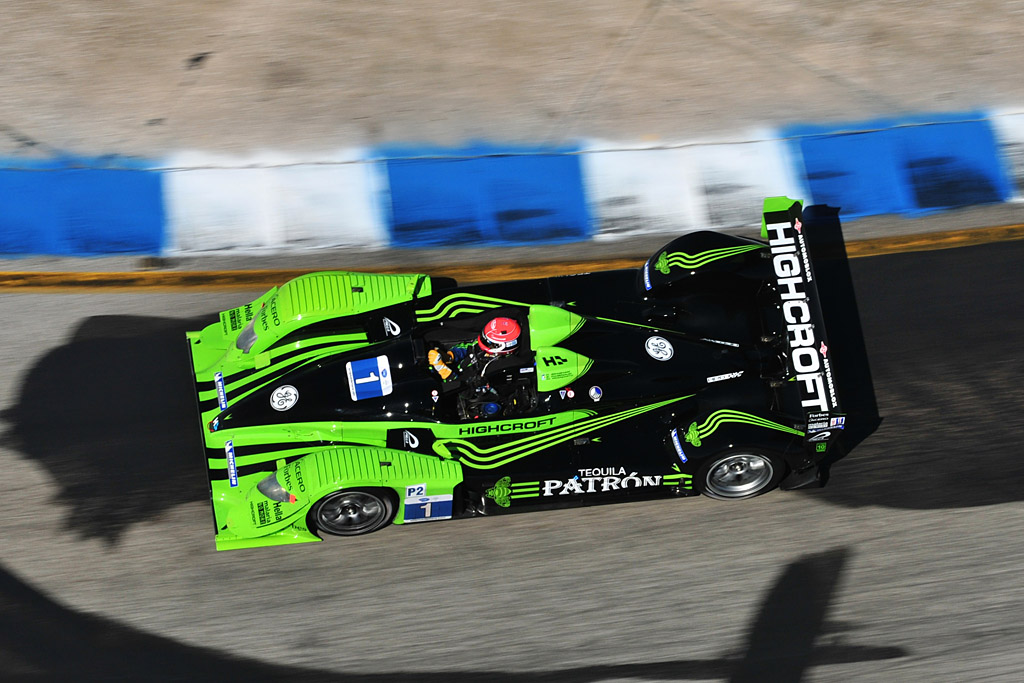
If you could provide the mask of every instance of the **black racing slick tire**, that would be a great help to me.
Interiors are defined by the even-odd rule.
[[[698,488],[703,495],[720,500],[738,500],[755,497],[776,488],[785,474],[786,464],[781,458],[753,448],[738,448],[718,454],[711,458],[699,469],[696,479]]]
[[[370,533],[390,524],[395,515],[396,505],[394,496],[386,491],[378,489],[348,489],[332,493],[322,498],[310,509],[308,520],[311,530],[318,530],[334,536],[352,536]]]

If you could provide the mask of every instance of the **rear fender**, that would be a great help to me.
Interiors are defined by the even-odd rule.
[[[682,462],[684,470],[691,473],[696,472],[707,459],[715,454],[727,449],[750,445],[764,451],[781,455],[793,469],[800,466],[803,455],[802,443],[803,433],[802,429],[780,421],[776,418],[769,418],[734,410],[718,410],[710,413],[705,413],[690,422],[676,425],[669,434],[669,442]]]
[[[731,273],[741,274],[749,268],[764,263],[761,254],[767,248],[764,243],[737,236],[707,231],[700,231],[687,234],[674,240],[658,251],[640,268],[638,288],[641,293],[658,296],[666,292],[671,285],[705,275]]]

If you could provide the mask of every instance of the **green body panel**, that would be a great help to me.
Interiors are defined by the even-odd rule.
[[[535,349],[542,347],[555,346],[577,332],[583,325],[585,321],[583,317],[565,309],[547,305],[532,305],[529,310],[529,329],[531,346]]]
[[[412,300],[416,296],[429,296],[431,290],[429,277],[425,275],[383,275],[339,271],[316,273],[298,277],[283,285],[274,296],[270,297],[256,315],[255,331],[258,339],[250,353],[259,353],[287,334],[303,326],[331,318],[353,315]]]
[[[234,455],[237,469],[277,458],[276,482],[296,498],[292,501],[270,501],[255,487],[269,472],[262,471],[238,477],[238,486],[232,487],[226,478],[211,481],[211,492],[218,529],[218,549],[310,542],[318,538],[307,529],[306,516],[311,506],[322,497],[341,488],[382,487],[394,491],[399,503],[394,523],[405,523],[403,500],[406,485],[423,485],[427,495],[452,495],[466,468],[480,471],[498,468],[653,410],[657,410],[690,397],[673,398],[602,416],[590,410],[572,410],[545,416],[469,424],[386,421],[297,423],[275,427],[261,426],[207,433],[208,467],[211,471],[228,468],[225,444],[230,442],[235,450],[267,445],[271,451],[249,455]],[[389,429],[430,429],[435,437],[433,449],[437,455],[426,455],[382,447]],[[359,440],[366,445],[322,447],[309,443]],[[497,445],[481,446],[477,442],[507,435],[508,439]],[[519,490],[511,497],[531,495],[531,491]],[[295,448],[278,447],[293,442]]]
[[[277,288],[273,288],[251,303],[220,313],[218,322],[205,327],[201,332],[189,336],[194,371],[197,381],[212,381],[214,372],[221,371],[228,381],[231,374],[248,369],[272,369],[275,358],[297,348],[334,341],[340,344],[366,343],[366,336],[355,322],[350,333],[304,340],[293,345],[266,351],[276,341],[304,326],[328,319],[350,316],[399,303],[410,301],[419,296],[429,296],[432,290],[429,276],[419,274],[397,275],[371,274],[337,271],[300,276]],[[234,346],[239,333],[252,320],[257,339],[247,354]],[[322,350],[324,355],[338,351]]]
[[[463,479],[461,466],[455,461],[390,449],[357,446],[326,448],[312,451],[287,464],[281,459],[274,475],[277,481],[295,500],[277,501],[268,499],[255,486],[269,474],[263,471],[240,479],[239,486],[232,488],[227,480],[213,481],[212,488],[215,517],[222,526],[217,532],[218,549],[310,542],[321,539],[308,531],[306,517],[312,505],[327,494],[345,488],[384,488],[392,490],[398,503],[394,524],[404,524],[404,508],[405,486],[412,484],[423,485],[427,495],[450,495]]]
[[[804,203],[800,200],[796,200],[783,196],[777,197],[769,197],[764,199],[761,226],[761,235],[762,239],[768,239],[767,225],[764,217],[764,213],[788,211],[793,204],[798,204],[802,207]]]
[[[581,354],[559,347],[535,347],[535,353],[538,378],[538,390],[543,392],[554,391],[566,386],[585,374],[594,363],[591,359]]]

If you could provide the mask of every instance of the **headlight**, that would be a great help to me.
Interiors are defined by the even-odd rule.
[[[285,490],[277,481],[276,473],[272,473],[257,484],[257,489],[265,496],[270,499],[279,502],[296,502],[296,497]]]
[[[236,341],[236,347],[244,353],[248,353],[257,340],[257,336],[255,330],[255,324],[258,317],[258,312],[249,322],[240,333]]]

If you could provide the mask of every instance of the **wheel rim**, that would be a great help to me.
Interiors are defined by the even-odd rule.
[[[349,535],[371,530],[381,523],[387,515],[386,505],[377,497],[366,492],[353,491],[336,494],[326,499],[318,505],[315,517],[318,526],[326,531],[343,535]]]
[[[735,454],[720,460],[708,472],[706,481],[709,491],[721,497],[736,498],[748,496],[760,491],[773,480],[774,470],[771,461],[764,456],[752,454]]]

